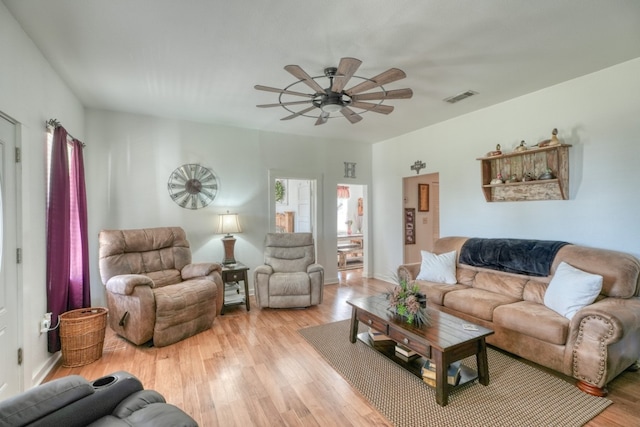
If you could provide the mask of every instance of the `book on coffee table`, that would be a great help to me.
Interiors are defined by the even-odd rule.
[[[388,336],[372,328],[369,328],[368,333],[370,339],[373,344],[377,346],[378,345],[395,345],[395,341],[394,341]]]
[[[401,344],[396,344],[395,347],[395,355],[404,361],[410,361],[420,357],[420,356],[421,355],[416,352]]]
[[[436,367],[432,360],[427,359],[424,364],[421,371],[423,379],[426,383],[431,383],[435,384],[436,374]],[[447,380],[448,384],[453,385],[457,385],[460,379],[461,369],[462,365],[460,361],[457,361],[451,364],[450,364],[447,370]]]

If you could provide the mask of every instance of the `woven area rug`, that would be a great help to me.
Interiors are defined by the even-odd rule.
[[[358,390],[386,417],[397,427],[434,425],[439,426],[545,426],[581,426],[590,420],[612,403],[609,399],[591,396],[580,391],[573,385],[557,377],[531,366],[492,348],[488,349],[490,384],[485,387],[474,381],[450,391],[448,406],[442,407],[435,402],[435,390],[428,386],[420,379],[358,340],[355,344],[349,342],[349,320],[301,329],[300,334],[353,386]],[[476,369],[475,357],[464,359],[464,364]],[[360,325],[362,331],[367,330]]]

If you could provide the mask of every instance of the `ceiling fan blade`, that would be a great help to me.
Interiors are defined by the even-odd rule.
[[[377,104],[370,103],[364,102],[352,102],[351,105],[352,107],[364,109],[375,112],[385,114],[390,114],[394,110],[393,106]]]
[[[314,108],[318,108],[316,106],[312,106],[310,107],[305,109],[288,116],[281,119],[282,120],[289,120],[304,114],[314,109]]]
[[[354,124],[362,120],[362,117],[349,108],[347,107],[343,107],[340,111],[344,116],[346,118],[353,124]]]
[[[373,88],[379,86],[393,82],[405,78],[406,74],[401,70],[396,68],[392,68],[378,75],[355,86],[345,92],[350,96],[354,94],[360,93]]]
[[[288,65],[283,68],[294,76],[302,81],[318,93],[325,93],[325,90],[314,80],[300,67],[297,65]]]
[[[330,115],[330,113],[326,112],[322,112],[319,116],[315,124],[316,125],[321,125],[326,123],[327,122]]]
[[[307,104],[313,102],[312,100],[306,100],[304,101],[296,101],[279,103],[269,104],[265,104],[257,105],[257,107],[264,108],[275,107],[293,105]]]
[[[340,93],[344,88],[346,84],[360,66],[362,61],[354,58],[346,57],[341,59],[334,78],[332,87],[331,91]]]
[[[413,93],[411,89],[408,88],[404,89],[400,89],[387,91],[375,92],[360,94],[353,95],[352,98],[353,101],[369,100],[396,99],[407,99],[412,97]]]
[[[308,94],[276,88],[259,85],[255,85],[254,88],[258,90],[260,90],[272,92],[285,94],[312,98],[316,95],[314,94]]]

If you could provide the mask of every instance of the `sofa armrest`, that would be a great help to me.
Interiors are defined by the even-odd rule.
[[[130,295],[133,293],[135,286],[148,286],[152,288],[155,287],[153,280],[146,275],[134,274],[128,274],[124,275],[119,275],[111,277],[106,284],[107,289],[112,293],[124,295]]]
[[[264,264],[266,265],[261,265],[257,267],[254,271],[254,275],[258,275],[259,274],[268,276],[273,274],[273,269],[271,266]]]
[[[599,387],[604,387],[608,381],[633,363],[638,357],[638,337],[640,337],[640,297],[622,298],[607,297],[583,308],[571,319],[566,358],[570,358],[574,377]],[[613,350],[613,354],[608,353]]]
[[[323,266],[319,264],[315,263],[314,264],[310,264],[307,268],[307,273],[312,274],[310,273],[319,272],[323,272],[324,270]]]
[[[217,270],[220,274],[222,271],[222,266],[217,263],[193,263],[185,266],[181,271],[181,276],[183,280],[193,279],[194,278],[207,276],[211,274]]]
[[[404,264],[399,266],[397,272],[398,279],[402,280],[403,279],[410,281],[414,281],[420,272],[421,262],[416,262],[418,263],[414,263]]]
[[[87,380],[77,375],[70,375],[35,387],[23,393],[0,402],[0,426],[23,426],[34,422],[76,401],[94,393],[94,389]]]

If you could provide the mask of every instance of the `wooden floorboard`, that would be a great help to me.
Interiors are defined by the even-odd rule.
[[[323,304],[305,309],[258,309],[252,297],[252,310],[248,313],[243,306],[229,307],[224,316],[218,316],[210,330],[167,347],[134,346],[107,329],[103,358],[84,367],[66,368],[58,364],[47,377],[47,381],[72,374],[78,374],[90,380],[123,369],[138,377],[146,388],[158,390],[171,403],[185,410],[202,426],[341,426],[392,426],[389,422],[334,370],[296,331],[302,328],[351,318],[351,310],[346,299],[387,291],[391,284],[375,279],[362,279],[359,270],[339,271],[340,283],[325,286]],[[640,372],[625,372],[609,384],[609,397],[615,403],[586,425],[590,427],[633,426],[640,425]]]

